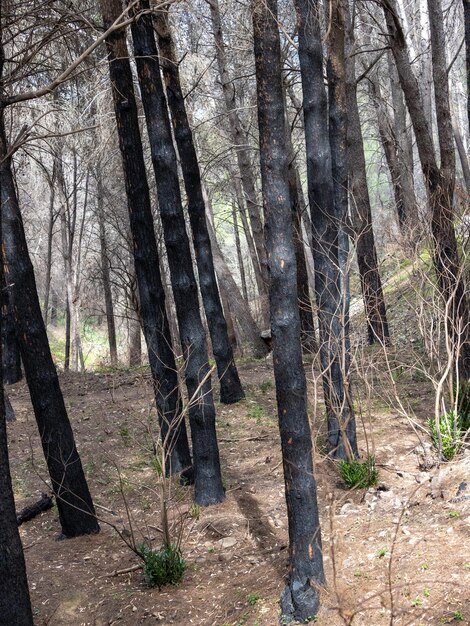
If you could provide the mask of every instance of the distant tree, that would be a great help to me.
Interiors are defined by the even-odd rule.
[[[307,411],[306,381],[302,358],[301,333],[296,282],[296,265],[288,174],[288,152],[285,139],[285,118],[282,89],[280,50],[276,0],[253,0],[252,4],[256,69],[261,172],[270,278],[270,304],[274,370],[283,461],[289,532],[289,548],[290,566],[286,585],[281,597],[281,608],[284,621],[296,620],[303,622],[316,616],[319,605],[319,586],[324,583],[320,530],[312,455],[312,440]]]

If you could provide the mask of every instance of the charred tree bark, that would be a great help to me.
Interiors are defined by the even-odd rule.
[[[139,308],[152,376],[157,410],[165,452],[166,470],[170,473],[184,472],[187,477],[191,478],[191,460],[185,422],[182,416],[182,406],[178,382],[177,372],[169,325],[165,307],[165,295],[162,281],[149,192],[132,77],[125,32],[121,30],[113,33],[107,38],[109,68],[126,191],[133,245],[134,264],[139,294]],[[121,0],[100,0],[101,8],[105,25],[111,24],[122,12]]]
[[[157,185],[157,194],[170,272],[172,290],[174,298],[185,365],[185,378],[190,403],[189,415],[192,437],[195,484],[195,502],[204,506],[221,502],[225,497],[221,476],[219,455],[215,424],[215,413],[205,331],[200,316],[197,284],[193,269],[189,239],[187,234],[179,185],[176,153],[173,144],[166,100],[158,60],[158,56],[150,14],[143,14],[131,24],[134,50],[141,94],[146,120],[153,166]],[[148,3],[144,0],[135,7],[136,11],[148,7]]]
[[[18,338],[16,332],[11,293],[12,287],[4,283],[1,316],[1,339],[2,351],[3,383],[8,385],[18,382],[22,379],[21,360]]]
[[[449,94],[442,9],[440,0],[432,0],[428,5],[430,22],[437,125],[439,141],[440,162],[439,166],[418,83],[410,64],[406,42],[397,11],[395,0],[386,0],[384,10],[390,45],[395,61],[413,127],[432,214],[431,225],[434,242],[434,264],[443,303],[448,309],[448,332],[453,344],[459,364],[459,377],[464,380],[470,379],[470,317],[454,225],[453,196],[455,184],[455,160],[449,99]]]
[[[354,50],[355,46],[353,27],[347,6],[345,5],[347,24],[347,41],[346,90],[348,117],[348,149],[349,171],[349,190],[351,201],[351,222],[355,233],[357,258],[367,322],[369,344],[387,344],[389,340],[389,330],[385,302],[379,269],[372,220],[372,214],[367,179],[367,173],[361,124],[357,99],[357,87]]]
[[[225,43],[224,41],[218,0],[209,1],[215,45],[218,70],[227,113],[231,138],[234,147],[243,190],[244,199],[250,220],[260,271],[261,280],[258,284],[263,320],[265,324],[269,325],[268,297],[267,293],[268,285],[268,269],[263,230],[263,222],[260,207],[257,200],[255,178],[250,156],[250,146],[248,137],[237,111],[235,88],[228,75]],[[255,271],[255,276],[259,275]]]
[[[227,326],[218,289],[209,236],[206,223],[206,215],[198,161],[180,82],[178,65],[170,30],[168,11],[158,11],[155,20],[157,25],[158,39],[163,61],[163,72],[166,84],[166,93],[173,123],[173,128],[180,159],[188,205],[188,210],[198,271],[200,288],[220,384],[220,401],[227,404],[234,403],[245,397],[234,360],[232,347],[229,339]],[[140,23],[142,28],[151,29],[151,21],[142,19]],[[150,29],[148,36],[151,44],[153,36]]]
[[[6,425],[3,398],[3,389],[0,385],[0,573],[0,622],[6,625],[10,624],[18,626],[33,626],[33,620],[23,550],[18,530],[9,463]],[[2,275],[4,270],[0,269]]]
[[[4,261],[7,281],[12,285],[11,290],[13,311],[22,360],[54,493],[55,492],[63,536],[69,537],[98,532],[99,527],[69,420],[51,354],[39,302],[33,268],[29,255],[11,168],[11,159],[7,157],[8,149],[3,118],[0,116],[0,179]]]
[[[319,18],[319,4],[317,0],[295,0],[299,37],[299,53],[303,92],[303,102],[307,160],[308,190],[312,222],[313,250],[315,273],[315,285],[320,334],[320,356],[323,375],[323,384],[328,423],[328,445],[331,455],[336,458],[349,459],[358,455],[354,414],[348,398],[345,335],[339,249],[341,232],[343,227],[341,211],[335,197],[329,132],[327,114],[328,109],[323,79],[323,56]]]
[[[279,37],[276,0],[252,0],[260,144],[260,157],[270,278],[270,304],[274,370],[282,451],[289,530],[289,544],[290,566],[287,584],[281,596],[281,612],[288,621],[295,619],[302,622],[313,618],[319,607],[318,586],[324,584],[324,579],[319,520],[312,455],[312,440],[307,412],[306,381],[302,362],[301,333],[296,284],[296,266],[288,176],[288,155],[285,143],[285,116],[283,103]]]

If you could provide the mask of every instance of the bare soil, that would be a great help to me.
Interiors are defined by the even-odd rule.
[[[223,504],[203,509],[191,505],[191,489],[170,484],[170,509],[175,535],[183,523],[182,549],[188,567],[181,585],[151,590],[144,585],[141,571],[115,573],[140,564],[125,542],[150,542],[157,549],[160,545],[160,476],[152,445],[158,439],[149,375],[145,372],[67,374],[60,378],[84,466],[101,520],[101,534],[57,542],[60,529],[55,508],[21,527],[36,625],[61,626],[163,624],[213,626],[233,625],[274,626],[279,623],[279,597],[287,569],[288,539],[272,367],[269,360],[239,366],[248,398],[234,406],[218,406],[218,430],[227,498]],[[350,623],[356,626],[470,624],[470,494],[470,456],[463,453],[457,461],[422,471],[414,448],[427,437],[420,427],[432,413],[433,395],[425,383],[400,370],[396,387],[414,409],[414,424],[399,412],[391,398],[396,381],[388,382],[387,393],[379,395],[357,385],[361,452],[374,451],[380,470],[379,489],[350,492],[343,487],[336,467],[321,455],[321,436],[316,437],[316,461],[327,583],[317,625],[330,626]],[[8,391],[18,420],[9,425],[10,450],[17,510],[36,500],[49,486],[26,384],[20,382]],[[321,406],[312,406],[312,425],[317,434],[322,416]],[[311,383],[311,397],[316,397],[314,388],[311,365],[305,364]]]

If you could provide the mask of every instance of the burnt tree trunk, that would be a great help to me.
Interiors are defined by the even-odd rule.
[[[21,360],[19,345],[15,325],[11,292],[13,286],[7,285],[4,281],[1,315],[1,339],[2,353],[3,383],[8,385],[18,382],[22,379]]]
[[[159,264],[159,258],[155,233],[136,103],[125,32],[121,30],[113,33],[106,39],[111,83],[123,169],[133,245],[134,264],[139,294],[139,311],[146,342],[154,389],[157,411],[165,453],[166,472],[171,473],[184,472],[187,477],[191,478],[191,460],[185,422],[183,414],[174,353],[165,305],[165,296]],[[109,26],[122,12],[121,0],[101,0],[101,8],[105,25]]]
[[[197,282],[194,274],[189,239],[187,233],[179,185],[176,152],[174,148],[164,89],[159,66],[157,49],[150,14],[143,14],[131,24],[135,56],[142,100],[145,114],[157,190],[157,194],[170,273],[170,277],[185,365],[185,378],[189,400],[189,416],[192,438],[195,485],[195,502],[204,506],[221,502],[225,497],[221,476],[219,454],[215,424],[215,412],[205,331],[200,315]],[[148,3],[144,0],[136,5],[135,10],[148,8]]]
[[[368,339],[369,344],[387,344],[389,340],[389,330],[385,302],[379,269],[372,220],[372,215],[370,199],[367,181],[367,173],[361,124],[357,99],[357,85],[355,67],[355,44],[353,28],[348,9],[345,4],[347,24],[346,28],[348,53],[346,67],[346,90],[348,117],[349,192],[351,201],[350,215],[355,237],[356,251],[367,323]]]
[[[288,154],[285,143],[285,116],[283,103],[279,37],[276,0],[252,0],[260,146],[260,158],[270,278],[270,304],[274,370],[282,451],[289,530],[289,545],[290,567],[286,586],[281,596],[281,609],[284,621],[295,619],[302,622],[315,617],[319,607],[318,586],[325,582],[324,576],[316,488],[312,458],[312,440],[307,411],[306,381],[302,360],[301,333],[296,284],[296,266],[288,176]]]
[[[22,360],[54,493],[55,492],[63,536],[69,537],[98,532],[99,527],[69,420],[50,350],[37,292],[33,267],[29,255],[11,167],[4,125],[3,115],[0,119],[0,180],[4,259],[7,280],[11,285],[12,304]]]
[[[237,253],[237,258],[243,297],[246,303],[249,301],[248,296],[245,268],[244,266],[240,235],[238,223],[237,208],[237,203],[233,201],[232,206],[232,214],[233,226],[235,242]]]
[[[168,103],[171,113],[175,138],[179,154],[188,204],[188,210],[193,239],[201,293],[220,383],[220,401],[227,404],[234,403],[245,397],[234,360],[233,353],[219,293],[213,261],[210,240],[206,223],[205,205],[203,196],[200,171],[198,161],[180,82],[178,65],[168,19],[168,11],[159,11],[156,15],[158,38],[163,62],[163,73],[165,78]],[[151,29],[151,21],[143,18],[140,22],[142,28]],[[148,37],[151,44],[153,35],[150,30]]]
[[[3,397],[3,389],[0,385],[0,573],[0,623],[7,625],[24,626],[33,626],[33,620],[23,550],[18,529],[10,472],[7,439],[7,433]],[[4,270],[0,268],[0,276]],[[0,295],[0,303],[3,299]]]
[[[312,225],[315,284],[320,335],[320,355],[323,377],[323,384],[328,423],[328,445],[331,455],[336,458],[349,459],[358,455],[355,419],[348,397],[345,352],[348,346],[345,340],[345,320],[343,314],[343,304],[339,248],[343,222],[340,208],[335,198],[328,119],[328,110],[323,78],[323,56],[319,16],[320,9],[318,0],[295,0],[299,38],[299,53],[303,92],[303,101],[307,164],[308,188]]]

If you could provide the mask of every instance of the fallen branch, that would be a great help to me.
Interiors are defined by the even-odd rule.
[[[17,515],[17,520],[18,526],[22,525],[25,522],[29,521],[38,515],[42,512],[51,509],[53,506],[53,501],[52,497],[46,494],[42,494],[42,498],[35,503],[26,507],[20,511]]]

